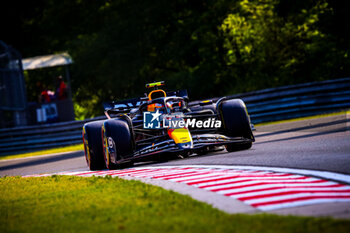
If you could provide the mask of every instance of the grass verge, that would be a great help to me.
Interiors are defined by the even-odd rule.
[[[47,155],[60,153],[69,152],[79,151],[84,150],[83,145],[84,144],[77,144],[79,145],[74,145],[63,147],[56,148],[38,151],[25,153],[21,154],[11,155],[0,156],[0,160],[11,159],[29,157],[34,156]]]
[[[339,233],[346,232],[350,229],[350,221],[325,218],[319,218],[280,216],[267,214],[249,215],[230,215],[183,195],[154,186],[148,185],[140,182],[108,177],[94,177],[88,178],[68,176],[53,176],[51,177],[32,178],[6,177],[0,178],[0,232],[4,233],[9,232],[82,232],[86,233],[91,232],[168,232],[237,232],[248,233],[257,232],[261,233],[266,232],[335,232]]]

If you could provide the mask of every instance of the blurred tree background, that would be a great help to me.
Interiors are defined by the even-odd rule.
[[[102,114],[102,102],[140,96],[145,92],[144,83],[152,81],[165,79],[167,89],[171,90],[187,88],[191,100],[225,95],[311,81],[318,81],[350,76],[350,23],[346,1],[328,0],[298,0],[294,1],[280,0],[210,0],[206,1],[192,0],[157,1],[143,0],[35,0],[22,2],[14,0],[9,3],[8,10],[4,11],[1,21],[5,32],[1,39],[20,51],[24,57],[28,57],[66,51],[73,57],[74,63],[71,67],[72,88],[77,118],[97,116]],[[61,71],[48,71],[43,70],[25,75],[29,101],[37,101],[36,82]]]

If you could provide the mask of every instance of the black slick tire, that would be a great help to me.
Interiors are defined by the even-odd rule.
[[[108,169],[114,169],[127,167],[133,165],[132,161],[133,147],[133,138],[131,133],[129,127],[128,123],[124,120],[120,119],[112,119],[104,121],[102,128],[102,139],[104,158],[105,164]],[[122,160],[126,160],[127,162],[121,163]]]
[[[225,135],[232,137],[241,137],[245,139],[254,139],[251,128],[250,120],[244,102],[240,99],[234,99],[230,100],[225,100],[220,106],[220,112],[223,123],[223,130]],[[234,144],[227,144],[226,147],[227,151],[231,152],[235,151],[248,149],[252,147],[252,141],[238,144],[232,143]]]
[[[92,170],[101,170],[106,168],[105,165],[104,161],[102,143],[101,128],[103,124],[104,121],[98,121],[94,122],[86,123],[83,127],[83,139],[84,149],[86,161],[91,171]]]

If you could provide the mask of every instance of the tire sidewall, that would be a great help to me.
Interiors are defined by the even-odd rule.
[[[86,123],[83,127],[83,137],[84,147],[85,157],[90,170],[100,170],[105,168],[105,165],[103,155],[103,150],[101,142],[102,139],[101,134],[101,129],[103,122],[104,121],[98,121],[94,122]]]
[[[221,103],[219,108],[220,110],[220,114],[222,122],[222,129],[227,136],[236,137],[242,137],[250,139],[252,138],[252,134],[250,121],[248,113],[246,107],[244,103],[241,99],[231,99],[233,100],[228,100]]]
[[[104,122],[102,130],[102,140],[104,144],[105,161],[107,168],[111,169],[115,168],[119,161],[125,158],[131,157],[133,152],[133,146],[132,148],[133,139],[131,134],[130,129],[126,121],[119,119],[111,119]],[[110,144],[111,138],[113,142],[113,148],[116,154],[116,160],[117,164],[113,164],[111,161]]]

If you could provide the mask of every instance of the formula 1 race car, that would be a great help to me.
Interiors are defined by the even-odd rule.
[[[144,97],[105,104],[105,114],[108,119],[86,123],[83,127],[83,141],[86,160],[90,170],[113,169],[129,166],[138,161],[154,160],[158,161],[174,156],[186,157],[193,153],[202,154],[220,146],[225,146],[229,152],[247,149],[251,148],[253,142],[255,141],[246,107],[243,101],[239,99],[228,99],[224,97],[214,102],[210,100],[193,103],[189,103],[186,90],[171,92],[166,92],[157,87],[164,85],[164,81],[146,84],[146,88],[155,88],[149,94]]]

